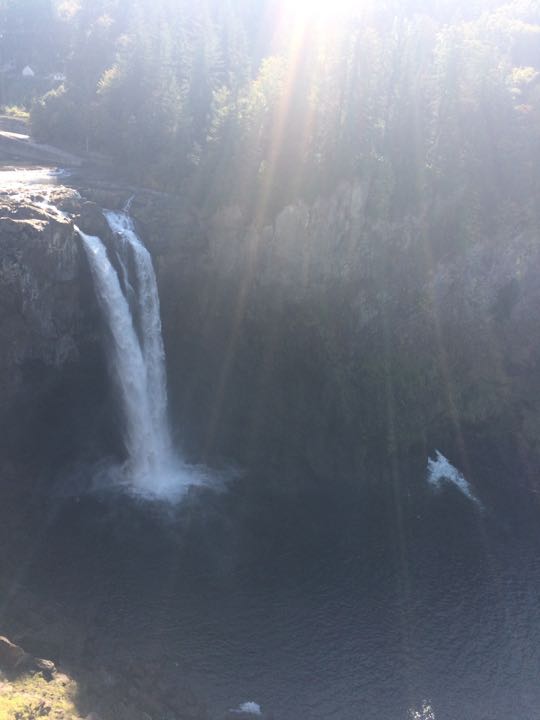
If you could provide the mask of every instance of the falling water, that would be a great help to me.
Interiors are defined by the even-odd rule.
[[[125,439],[128,461],[124,469],[126,480],[133,491],[144,496],[174,499],[180,497],[189,485],[200,484],[206,481],[204,473],[181,462],[173,451],[167,413],[167,399],[165,355],[161,331],[159,295],[151,257],[135,231],[132,220],[126,213],[108,211],[104,214],[114,234],[122,281],[109,259],[106,248],[100,238],[88,235],[79,230],[89,262],[98,299],[110,332],[109,356],[111,368],[119,390],[125,421]],[[134,268],[135,278],[130,278],[130,267]]]
[[[159,441],[158,451],[160,455],[169,451],[171,446],[169,429],[167,419],[167,396],[164,347],[162,339],[159,298],[156,279],[150,254],[140,240],[135,231],[132,219],[126,213],[107,211],[105,215],[111,229],[132,252],[135,269],[141,342],[146,374],[146,385],[148,394],[152,424]],[[128,268],[129,260],[124,249],[123,268],[129,278]]]

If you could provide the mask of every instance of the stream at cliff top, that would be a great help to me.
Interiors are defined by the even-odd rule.
[[[4,189],[18,187],[24,189],[31,185],[57,184],[60,179],[69,175],[69,171],[59,168],[52,169],[47,167],[38,168],[30,167],[10,167],[6,168],[0,168],[0,186]]]
[[[540,716],[540,521],[534,508],[511,503],[500,489],[508,485],[508,464],[485,449],[470,453],[472,479],[433,448],[433,459],[418,455],[393,466],[380,465],[365,478],[313,477],[305,466],[240,474],[217,492],[197,480],[196,471],[180,464],[180,470],[195,473],[182,487],[183,503],[155,503],[169,493],[170,486],[149,488],[163,470],[175,465],[168,424],[158,302],[149,272],[149,258],[140,249],[126,214],[108,214],[110,224],[140,257],[138,296],[130,298],[128,277],[112,276],[100,239],[82,234],[91,262],[100,263],[101,293],[118,304],[121,317],[109,319],[109,332],[129,357],[114,356],[111,363],[127,385],[120,388],[128,424],[126,441],[136,493],[87,492],[88,467],[73,469],[56,496],[36,497],[36,538],[0,606],[1,627],[17,624],[20,598],[46,610],[50,629],[41,629],[44,646],[49,641],[53,656],[66,664],[114,671],[132,659],[141,669],[159,666],[160,681],[166,688],[187,684],[207,703],[211,720],[221,720],[229,708],[257,709],[277,720],[409,720],[411,711],[429,707],[422,720],[537,720]],[[56,629],[66,619],[85,630],[77,639]],[[138,334],[129,307],[145,302],[134,314],[146,329]],[[53,467],[42,469],[45,477],[57,475]],[[476,489],[491,486],[489,498]]]

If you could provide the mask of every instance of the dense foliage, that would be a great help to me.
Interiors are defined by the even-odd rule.
[[[370,211],[375,217],[420,214],[449,197],[469,198],[459,222],[468,227],[494,213],[501,203],[527,194],[539,184],[540,118],[540,7],[536,0],[514,0],[505,4],[495,0],[418,0],[352,3],[354,9],[317,13],[283,1],[257,0],[4,0],[0,4],[2,54],[23,62],[25,53],[44,67],[66,72],[66,81],[35,103],[32,116],[35,133],[42,139],[114,155],[117,165],[146,185],[196,192],[203,186],[205,201],[214,204],[241,199],[257,218],[268,218],[292,199],[323,194],[345,178],[360,178],[370,189]],[[25,43],[14,32],[21,23],[26,28]],[[51,27],[51,33],[32,33],[36,25]]]

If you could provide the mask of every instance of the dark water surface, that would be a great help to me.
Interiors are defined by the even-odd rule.
[[[483,512],[452,488],[434,496],[425,482],[423,466],[419,461],[396,475],[382,473],[368,482],[288,477],[239,479],[226,492],[197,491],[177,512],[114,495],[58,499],[20,583],[62,612],[83,618],[89,632],[84,654],[114,657],[127,649],[135,656],[164,663],[168,673],[194,688],[207,701],[212,717],[221,718],[226,710],[252,699],[277,719],[406,720],[409,710],[430,701],[437,720],[532,720],[540,717],[540,542],[536,510],[504,512],[504,502]]]

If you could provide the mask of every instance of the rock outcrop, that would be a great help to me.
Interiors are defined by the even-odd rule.
[[[6,452],[29,454],[35,443],[43,445],[54,441],[67,448],[70,437],[60,439],[63,413],[68,427],[77,414],[68,397],[72,394],[73,406],[91,377],[104,389],[103,364],[100,334],[99,315],[85,261],[72,220],[62,210],[77,211],[81,205],[77,193],[65,188],[53,189],[36,185],[5,192],[0,195],[0,426],[2,430],[0,443]]]
[[[33,360],[38,360],[47,366],[60,367],[67,362],[76,360],[78,356],[76,337],[81,325],[81,310],[78,284],[79,268],[79,254],[71,222],[37,207],[4,201],[0,206],[0,304],[2,335],[0,362],[0,392],[5,401],[20,391],[25,364]]]
[[[19,646],[13,643],[6,637],[0,636],[0,670],[10,676],[15,676],[27,672],[37,672],[41,673],[45,680],[50,680],[56,672],[56,667],[52,661],[38,658],[25,651]]]
[[[0,668],[3,672],[7,672],[11,673],[16,672],[25,664],[29,655],[20,647],[13,643],[8,639],[6,637],[0,636]]]

